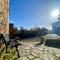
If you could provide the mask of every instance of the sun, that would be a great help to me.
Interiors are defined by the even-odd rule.
[[[59,16],[59,11],[60,10],[56,9],[52,11],[51,16],[54,17],[54,18]]]

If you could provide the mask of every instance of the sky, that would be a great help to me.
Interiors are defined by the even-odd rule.
[[[57,20],[57,19],[52,17],[51,14],[51,12],[57,9],[60,11],[60,0],[10,0],[10,14],[9,19],[11,23],[14,23],[14,26],[18,28],[20,28],[20,26],[24,26],[22,27],[29,29],[35,27],[39,27],[37,26],[41,27],[45,27],[49,29],[50,31],[52,29],[51,24]]]

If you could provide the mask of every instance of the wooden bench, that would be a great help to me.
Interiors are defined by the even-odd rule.
[[[6,44],[7,45],[5,40],[3,34],[0,34],[0,51],[4,49],[5,45],[6,47],[7,48]],[[6,49],[6,50],[7,50],[8,49]]]
[[[17,40],[18,39],[10,39],[10,46],[9,44],[10,48],[11,48],[15,47],[18,55],[18,59],[20,56],[19,55],[18,46],[23,44],[19,44]]]
[[[9,52],[7,51],[8,47],[12,48],[15,47],[18,55],[18,59],[20,56],[19,55],[18,46],[23,44],[18,44],[18,42],[16,38],[14,39],[9,39],[9,41],[6,41],[3,35],[4,34],[0,34],[0,41],[3,41],[1,42],[0,43],[2,43],[4,45],[5,43],[6,48],[6,52]],[[3,49],[2,47],[1,49]]]

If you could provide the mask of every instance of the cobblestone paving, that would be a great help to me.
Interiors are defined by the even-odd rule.
[[[57,60],[57,56],[58,58],[60,55],[59,51],[60,53],[60,50],[55,48],[50,48],[43,45],[36,47],[35,48],[32,44],[31,46],[27,45],[21,45],[23,46],[19,46],[18,50],[19,49],[20,58],[16,59],[19,60]]]

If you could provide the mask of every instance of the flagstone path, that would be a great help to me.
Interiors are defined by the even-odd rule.
[[[22,45],[18,47],[19,52],[20,56],[21,57],[16,60],[58,60],[58,57],[60,60],[60,49],[52,48],[53,47],[48,47],[43,45],[35,47],[35,46],[30,44],[30,45],[26,43],[25,45]]]

